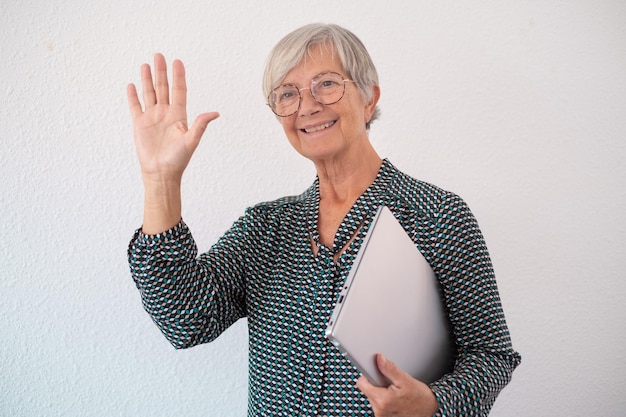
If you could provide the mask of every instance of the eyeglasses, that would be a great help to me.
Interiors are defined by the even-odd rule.
[[[333,72],[327,72],[318,75],[311,80],[310,87],[298,89],[294,84],[284,84],[274,89],[269,95],[267,104],[276,115],[280,117],[286,117],[295,114],[300,108],[302,97],[301,91],[309,89],[314,100],[324,105],[328,105],[333,104],[341,100],[345,92],[345,82],[354,82],[353,80],[345,79],[340,74]]]

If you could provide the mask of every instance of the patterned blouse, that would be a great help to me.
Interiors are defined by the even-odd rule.
[[[318,179],[303,194],[260,204],[248,209],[207,253],[199,255],[191,233],[183,221],[168,231],[155,235],[144,235],[137,229],[128,249],[130,269],[146,310],[169,341],[177,348],[186,348],[213,340],[240,318],[247,317],[249,329],[249,379],[248,416],[374,416],[367,399],[354,385],[360,373],[324,336],[327,321],[371,220],[380,204],[388,206],[433,268],[442,287],[457,346],[454,370],[430,385],[439,403],[438,416],[486,416],[502,388],[508,383],[521,358],[512,348],[489,255],[476,221],[465,203],[456,195],[403,174],[385,159],[374,182],[357,200],[337,230],[333,248],[319,243],[317,216],[320,200]],[[313,254],[311,243],[318,245],[317,255]],[[334,255],[347,246],[335,262]]]

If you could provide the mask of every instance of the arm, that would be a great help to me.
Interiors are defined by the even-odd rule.
[[[132,276],[140,293],[144,307],[161,331],[175,348],[185,348],[212,341],[228,327],[240,318],[246,316],[245,287],[246,268],[243,260],[246,252],[245,218],[242,218],[206,253],[198,257],[196,245],[187,226],[182,221],[174,227],[162,233],[154,235],[145,235],[138,229],[128,247],[128,259]]]
[[[358,380],[357,385],[368,398],[376,416],[464,416],[487,416],[498,394],[510,380],[513,371],[520,361],[520,355],[512,349],[509,333],[504,317],[491,263],[482,234],[474,217],[467,206],[458,196],[448,193],[439,206],[434,237],[438,240],[433,250],[433,267],[443,288],[453,327],[458,350],[458,354],[454,370],[429,386],[413,378],[380,355],[376,358],[380,371],[393,383],[387,388],[373,386],[364,376]]]
[[[216,112],[200,114],[191,127],[187,127],[186,97],[187,91],[184,65],[179,61],[174,61],[171,94],[165,59],[161,54],[154,55],[154,80],[149,64],[141,66],[141,77],[144,105],[142,109],[135,84],[128,84],[127,97],[133,123],[134,141],[140,165],[145,190],[143,228],[137,232],[129,248],[129,261],[134,280],[141,293],[145,308],[168,338],[177,347],[188,347],[203,338],[210,338],[217,330],[211,328],[208,321],[213,317],[221,317],[214,303],[214,291],[220,291],[209,271],[196,260],[197,250],[189,231],[181,220],[181,187],[182,175],[208,124],[218,116]]]
[[[437,225],[438,246],[436,250],[437,264],[435,270],[442,285],[454,330],[458,353],[454,371],[430,385],[439,403],[439,413],[443,416],[486,416],[499,393],[508,383],[521,358],[513,349],[503,311],[492,265],[483,236],[473,215],[465,203],[457,195],[449,194],[442,203]]]

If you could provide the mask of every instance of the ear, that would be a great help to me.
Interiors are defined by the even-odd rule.
[[[379,85],[374,85],[372,88],[372,97],[370,102],[366,105],[365,110],[365,124],[369,123],[374,113],[381,94]]]

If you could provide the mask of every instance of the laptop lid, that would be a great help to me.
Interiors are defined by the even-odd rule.
[[[374,217],[340,294],[326,329],[326,337],[337,346],[371,383],[380,386],[388,386],[391,382],[379,372],[375,360],[376,353],[381,353],[413,377],[425,383],[433,382],[452,368],[455,351],[448,315],[443,302],[439,285],[433,270],[390,210],[382,205]]]

